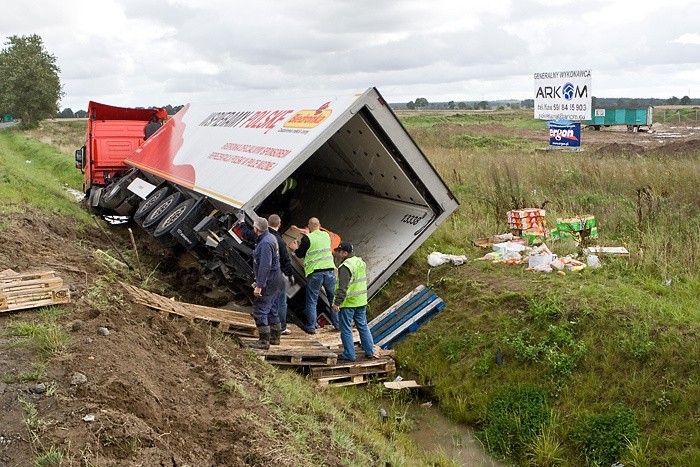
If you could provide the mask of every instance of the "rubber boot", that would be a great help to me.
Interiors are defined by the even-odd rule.
[[[256,342],[248,344],[247,347],[251,348],[256,349],[268,350],[270,346],[270,326],[259,326],[257,327],[259,334],[259,340]]]
[[[273,345],[280,345],[281,327],[281,323],[275,324],[270,326],[271,332],[270,344]]]

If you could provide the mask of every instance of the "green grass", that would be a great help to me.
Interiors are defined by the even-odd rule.
[[[454,419],[474,425],[489,437],[492,451],[526,465],[580,465],[624,459],[631,465],[692,465],[700,459],[700,432],[695,428],[700,420],[700,381],[696,367],[700,354],[700,204],[696,187],[700,185],[700,151],[676,157],[647,154],[641,158],[613,154],[537,153],[531,145],[490,144],[455,147],[453,137],[462,137],[467,126],[486,122],[483,116],[446,117],[427,115],[404,117],[404,121],[462,205],[405,264],[370,305],[376,315],[418,283],[426,283],[447,303],[444,311],[396,347],[402,365],[432,387],[443,409]],[[431,251],[467,255],[471,260],[487,253],[469,244],[474,239],[508,231],[504,214],[510,209],[545,205],[550,226],[556,218],[588,213],[596,216],[602,245],[628,247],[630,258],[601,257],[603,268],[562,276],[533,273],[517,267],[474,261],[458,268],[443,266],[429,271],[425,259]],[[522,436],[525,419],[511,411],[499,419],[493,405],[494,398],[516,397],[521,387],[542,388],[548,395],[548,410],[557,415],[555,426],[542,425]],[[571,240],[546,243],[560,256],[579,253],[579,248]],[[509,125],[494,115],[492,123],[524,128],[518,118]],[[596,457],[604,440],[612,440],[603,458]],[[504,364],[497,366],[495,355],[500,349]]]
[[[82,190],[82,176],[79,170],[75,169],[72,156],[59,152],[51,146],[29,139],[21,132],[10,130],[0,130],[0,213],[5,214],[24,212],[28,206],[49,214],[66,215],[87,222],[89,216],[63,187],[69,187],[76,190]]]

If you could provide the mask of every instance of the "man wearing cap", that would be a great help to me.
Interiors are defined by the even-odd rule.
[[[339,358],[348,361],[356,361],[352,330],[352,322],[354,321],[360,336],[361,345],[367,358],[377,358],[374,352],[374,343],[366,319],[367,289],[366,264],[361,258],[353,254],[353,245],[348,242],[341,242],[334,252],[341,261],[338,271],[338,280],[333,307],[335,311],[339,312],[341,339],[344,351]]]
[[[268,230],[269,225],[266,219],[259,217],[254,222],[254,232],[258,237],[253,253],[255,281],[253,308],[253,315],[259,334],[259,341],[249,344],[248,347],[268,350],[270,345],[279,345],[281,329],[278,313],[278,294],[282,284],[282,277],[280,269],[279,248],[277,240]]]
[[[334,291],[336,283],[335,266],[331,249],[331,239],[328,233],[320,229],[320,222],[318,218],[313,217],[308,220],[308,233],[304,235],[298,243],[294,241],[289,246],[298,258],[303,258],[303,263],[306,279],[306,301],[305,308],[306,324],[305,333],[315,334],[317,315],[317,305],[322,285],[331,306],[334,298]],[[337,329],[339,328],[338,315],[331,309],[330,313],[333,326]]]

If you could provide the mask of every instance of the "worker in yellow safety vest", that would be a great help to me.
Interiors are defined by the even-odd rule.
[[[333,303],[336,282],[335,267],[331,245],[331,239],[329,234],[320,228],[320,222],[318,218],[313,217],[308,220],[308,233],[303,236],[299,242],[295,241],[288,246],[298,258],[303,258],[303,263],[306,280],[306,301],[305,308],[306,326],[303,330],[309,334],[315,334],[317,325],[317,308],[321,287],[324,288],[329,304]],[[335,329],[339,329],[338,314],[330,309],[331,321]]]
[[[374,349],[374,342],[367,323],[366,308],[368,302],[367,293],[367,285],[366,264],[361,258],[353,254],[353,245],[348,242],[341,242],[334,251],[337,257],[342,261],[338,269],[338,278],[333,307],[339,314],[340,330],[344,352],[338,357],[342,360],[356,361],[352,328],[353,321],[357,327],[362,347],[367,358],[377,358]]]

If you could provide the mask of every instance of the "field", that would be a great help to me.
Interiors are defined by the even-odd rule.
[[[426,283],[448,303],[442,314],[397,347],[399,360],[423,381],[434,385],[441,406],[456,419],[478,426],[481,441],[493,452],[519,464],[546,465],[609,465],[617,461],[629,465],[700,465],[700,385],[698,332],[700,320],[700,199],[696,192],[700,179],[700,142],[695,135],[699,128],[689,126],[656,125],[652,134],[610,130],[582,132],[583,152],[540,151],[547,145],[547,131],[526,112],[400,114],[410,132],[448,182],[462,206],[403,267],[371,307],[380,311],[421,282]],[[601,257],[602,267],[563,275],[529,272],[525,268],[475,260],[461,267],[441,266],[430,270],[425,258],[432,251],[466,255],[473,260],[486,253],[470,245],[477,238],[507,232],[506,213],[510,208],[545,207],[548,220],[580,214],[595,214],[600,233],[598,245],[627,247],[630,257]],[[571,240],[546,242],[560,256],[579,253],[581,248]]]
[[[700,139],[693,121],[656,123],[652,134],[610,130],[583,132],[583,152],[547,151],[547,128],[527,111],[409,112],[397,114],[462,204],[370,302],[370,314],[378,314],[420,283],[429,285],[446,303],[446,309],[396,348],[401,374],[431,385],[431,396],[454,421],[474,426],[482,443],[497,457],[515,465],[700,465],[700,373],[699,369],[700,275]],[[47,123],[30,134],[0,131],[0,269],[55,268],[70,285],[75,301],[69,306],[0,316],[0,374],[1,434],[0,463],[13,465],[451,465],[449,460],[414,447],[404,436],[411,423],[382,421],[377,414],[379,388],[321,391],[294,373],[274,370],[201,325],[165,320],[128,301],[115,285],[121,279],[167,295],[214,306],[229,298],[199,280],[197,270],[173,258],[134,228],[148,278],[141,280],[134,271],[114,270],[95,260],[94,250],[117,253],[84,210],[65,193],[64,186],[80,189],[80,173],[72,167],[72,151],[83,143],[80,122]],[[601,257],[602,267],[563,275],[542,273],[477,259],[487,252],[472,245],[474,239],[508,231],[505,214],[509,209],[536,206],[546,209],[548,221],[577,214],[595,214],[602,246],[626,246],[630,257]],[[466,255],[470,261],[462,266],[429,267],[425,259],[431,251]],[[126,226],[108,232],[130,262],[134,259]],[[581,252],[572,239],[546,242],[560,257]],[[71,385],[74,372],[86,374],[89,384]],[[401,394],[391,410],[405,416]],[[103,325],[114,331],[105,339],[94,331]],[[87,414],[97,415],[97,424],[81,420]],[[45,394],[32,392],[43,383]]]

